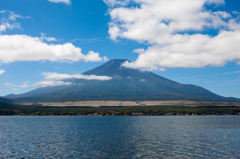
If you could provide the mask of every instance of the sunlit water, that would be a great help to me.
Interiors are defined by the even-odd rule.
[[[4,116],[0,116],[0,158],[92,158],[240,158],[240,116],[151,116],[133,117],[129,116],[109,117],[82,117],[78,116],[74,117],[38,117]]]

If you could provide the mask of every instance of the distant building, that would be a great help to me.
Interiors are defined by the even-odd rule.
[[[168,113],[166,114],[168,115],[174,115],[174,113],[170,113],[172,112]]]
[[[133,112],[132,115],[135,116],[142,116],[144,114],[142,112],[138,112],[137,114],[137,112]]]

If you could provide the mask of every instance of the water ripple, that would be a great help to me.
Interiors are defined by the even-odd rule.
[[[0,119],[0,158],[240,158],[240,116],[191,116],[187,117],[183,116],[177,116],[169,117],[161,116],[151,117],[147,116],[139,117],[51,117],[38,117],[2,116]]]

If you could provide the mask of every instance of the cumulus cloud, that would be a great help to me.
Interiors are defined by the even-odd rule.
[[[0,75],[6,72],[4,71],[6,70],[1,69],[3,70],[0,70]]]
[[[48,0],[51,2],[58,3],[62,3],[71,4],[71,0]]]
[[[223,0],[161,0],[132,0],[138,6],[130,7],[121,6],[113,1],[109,0],[105,0],[106,5],[111,3],[116,6],[109,11],[112,20],[109,24],[109,34],[111,39],[116,41],[120,38],[124,38],[137,41],[140,43],[145,43],[150,46],[146,49],[136,49],[134,52],[138,53],[139,55],[136,61],[130,62],[125,62],[122,66],[150,70],[163,70],[163,67],[182,67],[189,68],[211,66],[223,66],[229,61],[240,60],[240,26],[239,22],[240,18],[224,11],[212,11],[207,9],[206,6],[210,4],[217,5],[222,5],[226,2]],[[201,33],[211,29],[217,32],[216,36]]]
[[[73,75],[67,74],[61,74],[54,72],[44,72],[43,74],[42,72],[42,77],[43,75],[45,79],[52,80],[52,79],[57,80],[70,79],[74,78],[75,79],[79,79],[94,80],[111,80],[112,78],[113,77],[106,76],[102,76],[90,75],[74,74]]]
[[[77,47],[75,47],[72,43],[58,44],[57,45],[45,43],[38,37],[33,37],[25,35],[0,35],[0,63],[9,63],[17,61],[43,61],[45,60],[63,62],[74,62],[83,61],[87,62],[90,61],[95,62],[99,62],[107,60],[107,56],[102,58],[100,57],[98,52],[89,51],[89,53],[85,55],[81,53],[81,48]]]
[[[72,43],[58,44],[55,45],[46,43],[45,41],[50,42],[55,41],[59,41],[53,37],[46,37],[46,33],[41,33],[41,37],[33,37],[25,35],[0,35],[0,63],[9,63],[17,61],[43,61],[47,60],[51,61],[70,62],[86,61],[85,62],[91,61],[95,62],[106,61],[109,59],[106,57],[100,57],[98,52],[89,51],[89,53],[84,56],[81,52],[81,48],[75,47]],[[1,18],[0,21],[0,33],[9,29],[17,28],[21,28],[19,23],[15,22],[17,18],[28,18],[30,17],[25,17],[14,13],[14,12],[2,10],[0,13]],[[65,1],[66,3],[70,3],[70,1]]]

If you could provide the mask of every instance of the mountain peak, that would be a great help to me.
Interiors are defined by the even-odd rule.
[[[130,70],[127,68],[120,67],[122,66],[120,65],[126,61],[130,61],[126,59],[114,59],[112,60],[111,60],[100,66],[88,71],[83,73],[85,75],[95,75],[108,76],[112,76],[116,75],[118,76],[122,76],[123,72],[123,70]],[[136,71],[138,71],[137,69]]]
[[[109,61],[108,62],[114,61],[112,62],[121,62],[130,61],[127,59],[113,59]]]
[[[129,60],[125,59],[114,59],[112,60],[111,60],[105,63],[108,64],[110,66],[119,67],[117,68],[121,67],[121,64],[127,61],[131,62]]]

